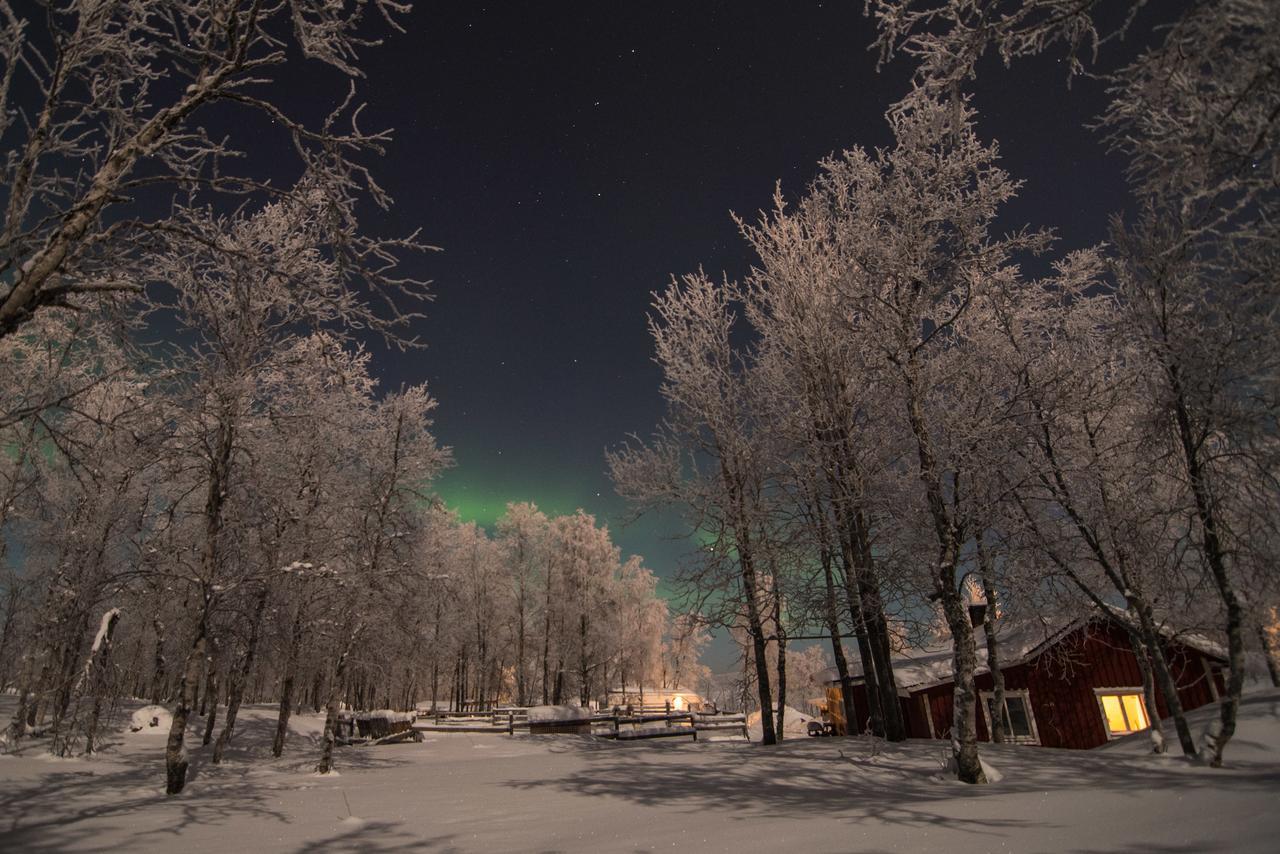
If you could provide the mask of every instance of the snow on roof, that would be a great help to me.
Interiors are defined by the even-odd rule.
[[[893,657],[893,671],[899,689],[917,689],[949,681],[952,677],[952,644],[947,642],[907,650]],[[1004,628],[997,636],[1002,660],[1011,665],[1031,657],[1041,649],[1084,622],[1080,619],[1067,621],[1041,618]],[[985,673],[988,669],[985,663],[986,637],[983,631],[975,631],[974,638],[979,661],[975,673]],[[863,674],[861,661],[855,658],[849,661],[849,676],[854,679],[861,679]],[[828,670],[828,682],[835,682],[839,679],[834,670]]]
[[[1023,663],[1037,656],[1067,635],[1090,622],[1106,618],[1097,613],[1072,619],[1062,618],[1035,618],[1002,628],[997,635],[1002,669]],[[905,651],[892,659],[893,670],[898,689],[905,691],[915,691],[953,681],[953,653],[951,642],[947,642]],[[1199,634],[1177,631],[1163,625],[1160,634],[1202,653],[1226,661],[1226,652],[1220,645]],[[987,639],[984,631],[975,630],[974,637],[977,659],[975,675],[990,672],[986,662]],[[861,661],[855,658],[849,661],[849,676],[855,680],[861,680],[863,675]],[[1110,617],[1120,621],[1128,621],[1130,617],[1121,609],[1113,609]],[[838,676],[833,669],[829,669],[827,682],[838,682]]]
[[[609,689],[609,694],[637,694],[641,693],[658,695],[663,694],[680,694],[690,696],[697,696],[696,692],[690,689],[677,687],[678,688],[662,688],[650,687],[626,686],[622,688]]]

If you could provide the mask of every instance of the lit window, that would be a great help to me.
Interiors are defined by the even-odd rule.
[[[1038,743],[1038,737],[1036,731],[1027,691],[1013,691],[1005,693],[1003,715],[1003,727],[1006,740],[1019,742]],[[988,731],[991,731],[994,718],[995,707],[993,695],[984,693],[982,696]]]
[[[1109,736],[1114,737],[1125,735],[1148,728],[1150,724],[1142,694],[1138,692],[1115,692],[1098,694],[1103,717]]]

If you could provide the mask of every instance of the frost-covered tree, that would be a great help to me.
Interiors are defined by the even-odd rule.
[[[416,248],[416,241],[371,239],[360,231],[355,212],[361,198],[385,207],[391,201],[359,161],[389,141],[389,133],[360,130],[355,89],[361,53],[377,44],[365,21],[372,10],[392,29],[410,6],[391,0],[361,0],[337,5],[319,0],[260,3],[133,0],[85,5],[44,2],[18,5],[0,2],[0,141],[6,154],[0,166],[4,208],[0,229],[0,336],[9,337],[43,312],[63,306],[86,310],[107,302],[126,323],[140,319],[149,283],[156,282],[156,244],[182,243],[193,252],[205,241],[188,227],[190,211],[223,199],[233,205],[299,196],[299,187],[273,185],[261,158],[245,156],[251,140],[260,149],[262,134],[275,134],[279,149],[294,156],[298,174],[314,176],[304,193],[322,193],[326,210],[321,241],[341,271],[342,288],[360,286],[387,296],[421,294],[416,284],[394,273],[396,252]],[[334,88],[336,109],[324,120],[309,122],[293,115],[274,87],[280,68],[296,50],[323,69],[315,79]],[[391,312],[367,313],[368,323],[389,331],[409,316],[388,303]],[[262,263],[254,256],[238,256],[242,264]]]
[[[21,575],[25,594],[35,613],[23,639],[11,635],[9,653],[21,661],[18,707],[9,730],[10,739],[21,738],[26,728],[47,715],[52,750],[63,756],[83,743],[91,749],[105,687],[102,675],[105,637],[96,637],[103,613],[120,611],[124,590],[140,561],[138,544],[159,474],[154,463],[162,428],[156,410],[145,401],[145,384],[134,376],[116,375],[78,396],[75,409],[45,413],[36,424],[17,424],[18,433],[38,439],[25,452],[20,444],[11,470],[31,487],[10,497],[10,518],[23,527]],[[86,654],[94,637],[98,641],[87,661]],[[56,423],[56,432],[39,425]]]
[[[715,597],[719,608],[728,610],[721,624],[734,625],[740,617],[751,643],[765,744],[777,743],[766,654],[768,614],[771,610],[765,531],[769,524],[768,439],[753,418],[747,357],[733,346],[735,288],[729,284],[719,285],[700,273],[673,280],[665,292],[655,297],[650,327],[663,376],[662,391],[668,412],[662,430],[649,444],[632,443],[607,454],[617,491],[639,507],[675,506],[687,510],[691,529],[711,535],[695,582],[703,597]]]
[[[1013,255],[1045,247],[1045,234],[1025,231],[1001,238],[991,232],[998,208],[1014,194],[1018,185],[996,164],[996,148],[977,139],[968,108],[917,96],[898,105],[889,115],[896,142],[892,148],[872,153],[855,150],[825,164],[812,192],[817,204],[831,205],[841,220],[839,238],[846,271],[839,285],[848,334],[863,338],[879,358],[882,393],[895,403],[916,484],[904,494],[933,532],[932,593],[942,606],[954,645],[955,700],[954,749],[960,780],[983,782],[976,746],[973,632],[960,587],[962,551],[969,538],[966,473],[982,464],[978,451],[995,428],[996,411],[967,402],[964,394],[979,387],[980,356],[963,323],[972,305],[997,288],[1017,286]]]
[[[517,705],[527,705],[529,696],[530,671],[527,666],[536,579],[540,572],[544,572],[549,556],[547,552],[547,518],[532,503],[516,503],[508,506],[507,511],[497,524],[495,533],[510,580],[513,612],[515,646],[513,650],[516,686],[515,701]]]
[[[1243,680],[1248,588],[1264,581],[1254,569],[1266,527],[1248,521],[1260,495],[1274,496],[1275,456],[1272,451],[1277,368],[1273,317],[1276,305],[1276,174],[1280,164],[1276,118],[1280,95],[1277,53],[1280,5],[1273,0],[1209,0],[1175,9],[1141,55],[1109,74],[1111,100],[1099,125],[1113,149],[1128,157],[1138,215],[1114,222],[1111,258],[1117,297],[1126,320],[1116,328],[1120,340],[1140,344],[1141,355],[1153,368],[1139,396],[1159,464],[1176,460],[1182,493],[1170,497],[1167,514],[1189,513],[1196,522],[1190,531],[1204,574],[1218,594],[1231,666],[1221,718],[1208,735],[1211,762],[1218,765],[1232,733]],[[1095,15],[1101,3],[1046,0],[880,0],[872,5],[881,26],[880,44],[887,59],[899,50],[919,60],[918,82],[926,89],[955,96],[987,50],[996,50],[1008,63],[1065,43],[1075,72],[1083,69],[1082,45],[1097,50],[1138,22],[1137,3],[1112,31],[1102,30]],[[1171,7],[1146,3],[1153,12]]]

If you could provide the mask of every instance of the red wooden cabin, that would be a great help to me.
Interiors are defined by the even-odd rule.
[[[1006,740],[1045,746],[1082,749],[1099,746],[1114,738],[1148,728],[1151,711],[1145,707],[1140,671],[1121,617],[1095,616],[1076,620],[1053,631],[1043,624],[997,635],[1006,693]],[[894,671],[909,738],[950,739],[954,692],[950,644],[939,648],[913,651],[894,659]],[[1216,701],[1224,688],[1225,653],[1216,645],[1199,636],[1168,633],[1163,644],[1183,707],[1188,710]],[[980,697],[977,726],[979,740],[989,740],[993,679],[986,665],[985,637],[981,627],[975,629],[979,665],[976,682]],[[849,730],[843,719],[839,683],[833,680],[827,691],[826,715],[841,735]],[[852,728],[853,733],[865,730],[869,715],[862,675],[850,675],[859,725]],[[1157,686],[1157,714],[1163,718],[1169,713]]]

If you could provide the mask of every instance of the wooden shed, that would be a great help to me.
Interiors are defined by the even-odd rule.
[[[1141,675],[1121,616],[1096,615],[1053,628],[1043,622],[998,634],[1005,685],[1006,740],[1050,747],[1086,749],[1149,727],[1151,713],[1143,695]],[[950,739],[954,690],[950,644],[910,652],[894,659],[894,668],[909,738]],[[1224,689],[1225,651],[1197,635],[1168,632],[1164,640],[1164,650],[1184,709],[1190,710],[1216,701]],[[861,672],[850,676],[858,722],[852,729],[845,724],[838,680],[829,682],[825,712],[838,733],[863,731],[870,716]],[[980,665],[975,680],[980,699],[977,721],[978,739],[989,740],[993,679],[985,663],[985,636],[979,628],[975,631]],[[1168,716],[1166,701],[1157,688],[1157,716]]]

